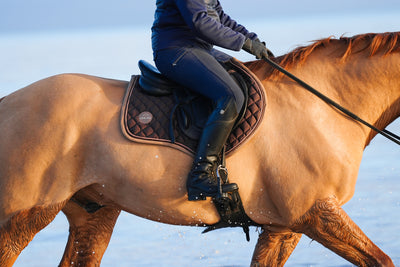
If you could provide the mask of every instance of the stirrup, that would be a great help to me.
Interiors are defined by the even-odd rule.
[[[232,193],[233,191],[238,190],[238,185],[235,183],[229,183],[228,178],[228,171],[226,167],[221,164],[217,168],[216,172],[217,176],[218,192],[216,198],[219,199],[227,196],[228,193]]]

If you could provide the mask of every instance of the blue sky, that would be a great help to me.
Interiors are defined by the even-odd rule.
[[[155,0],[114,0],[110,1],[100,0],[0,0],[0,33],[17,33],[41,31],[79,30],[96,28],[135,27],[149,27],[152,22],[155,4]],[[237,0],[226,0],[221,2],[226,12],[238,21],[252,19],[275,18],[280,19],[297,17],[324,16],[333,14],[338,15],[342,14],[346,15],[353,14],[396,12],[400,13],[400,0],[337,0],[333,1],[309,0],[300,1],[296,0],[281,1],[251,0],[247,1]]]

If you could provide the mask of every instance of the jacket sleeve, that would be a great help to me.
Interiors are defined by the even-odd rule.
[[[208,16],[207,9],[204,3],[204,0],[175,0],[178,8],[186,24],[195,32],[197,36],[209,43],[215,45],[228,49],[240,51],[247,37],[242,32],[238,32]]]
[[[239,24],[229,16],[230,15],[225,14],[219,1],[218,0],[217,8],[216,8],[220,18],[222,24],[228,27],[237,32],[241,33],[247,37],[248,38],[253,39],[257,38],[257,34],[256,34],[253,32],[249,32],[243,25]]]

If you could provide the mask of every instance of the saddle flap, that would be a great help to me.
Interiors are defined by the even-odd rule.
[[[179,99],[178,100],[175,117],[180,130],[188,137],[193,140],[198,140],[206,123],[208,118],[212,111],[212,101],[205,97],[199,95],[195,95],[190,92],[186,90],[176,90],[174,93],[175,99]]]

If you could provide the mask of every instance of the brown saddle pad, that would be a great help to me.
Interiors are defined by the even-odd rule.
[[[125,137],[132,141],[142,143],[169,146],[189,154],[194,154],[197,144],[197,140],[192,140],[176,127],[172,130],[174,131],[175,142],[171,142],[169,130],[171,113],[175,104],[173,95],[155,97],[142,92],[138,81],[141,76],[137,75],[132,77],[126,92],[123,102],[121,114],[121,128]],[[248,97],[247,108],[243,117],[236,128],[232,132],[229,137],[226,144],[226,153],[232,152],[236,148],[245,142],[246,139],[255,131],[262,119],[266,103],[263,86],[256,76],[250,70],[237,60],[231,60],[232,70],[240,73],[245,80],[248,86]]]

